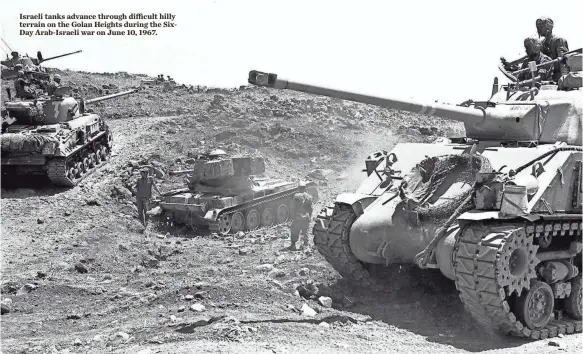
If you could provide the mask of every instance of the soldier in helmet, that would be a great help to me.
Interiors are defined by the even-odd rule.
[[[293,196],[292,222],[290,226],[290,230],[291,244],[288,249],[291,250],[296,250],[296,243],[299,239],[300,234],[304,233],[303,244],[302,248],[308,246],[308,229],[313,210],[312,207],[313,200],[311,195],[305,192],[297,193]]]
[[[148,217],[147,212],[149,209],[149,203],[152,196],[152,186],[158,194],[162,194],[155,183],[154,177],[149,174],[149,168],[144,168],[140,170],[141,178],[137,181],[136,200],[138,212],[138,217],[145,227],[146,226]]]
[[[61,78],[59,74],[55,74],[52,79],[52,80],[47,86],[47,92],[49,95],[53,95],[56,90],[60,87]]]
[[[554,23],[552,19],[546,17],[542,17],[536,20],[536,26],[539,36],[544,36],[544,41],[542,45],[542,53],[554,60],[564,55],[569,50],[567,41],[563,38],[557,36],[552,33],[554,25]],[[553,69],[552,77],[555,82],[561,77],[561,70],[564,64],[556,63]]]
[[[14,67],[16,67],[20,62],[20,57],[18,52],[13,52],[11,53],[12,57],[11,61]]]
[[[534,61],[538,65],[550,62],[551,60],[549,57],[541,52],[542,48],[542,42],[539,38],[529,37],[524,40],[524,46],[527,54],[527,58],[522,63],[521,69],[529,68],[529,62]],[[551,79],[552,69],[552,65],[547,65],[539,68],[535,76],[540,76],[541,81],[547,81]],[[527,71],[518,75],[517,79],[521,81],[531,79],[531,72]]]
[[[17,74],[18,76],[14,83],[15,89],[15,93],[16,97],[19,97],[25,99],[34,99],[35,95],[31,87],[31,83],[27,79],[23,70],[19,70]]]

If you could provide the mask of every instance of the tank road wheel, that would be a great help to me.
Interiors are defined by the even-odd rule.
[[[83,166],[82,162],[77,162],[75,166],[77,174],[76,173],[76,178],[80,178],[82,177],[84,172],[83,170]]]
[[[565,301],[565,309],[568,314],[572,317],[578,320],[582,320],[582,279],[580,275],[571,281],[571,292],[569,297]]]
[[[282,204],[278,206],[277,211],[276,219],[278,224],[281,224],[286,222],[289,218],[289,208],[286,204]]]
[[[245,229],[245,219],[242,213],[241,212],[237,212],[232,215],[231,220],[231,232],[236,233]]]
[[[73,166],[72,166],[68,169],[66,177],[72,181],[74,181],[77,177],[77,171],[75,167]]]
[[[260,225],[261,221],[261,216],[259,212],[255,209],[252,209],[248,211],[246,219],[247,225],[247,229],[249,230],[253,230],[257,229]]]
[[[229,233],[232,229],[232,218],[228,215],[224,214],[219,216],[218,220],[219,230],[219,234],[225,235]]]
[[[109,149],[105,146],[101,146],[100,151],[100,155],[101,161],[107,161],[109,157]]]
[[[88,160],[88,162],[89,168],[94,168],[96,166],[96,162],[95,155],[92,151],[91,153],[89,153],[87,158]]]
[[[91,167],[90,166],[89,156],[87,155],[86,154],[83,158],[82,163],[82,169],[84,174],[88,172],[89,171]]]
[[[554,300],[554,294],[549,284],[539,281],[533,281],[531,289],[519,297],[517,299],[517,317],[523,321],[529,329],[534,330],[544,328],[549,322],[553,316]]]
[[[262,226],[268,227],[272,226],[275,222],[276,220],[276,216],[274,211],[270,208],[267,208],[263,210],[261,221]]]

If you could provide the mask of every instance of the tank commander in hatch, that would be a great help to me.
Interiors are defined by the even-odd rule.
[[[529,62],[534,61],[538,65],[550,62],[551,60],[548,56],[542,53],[542,42],[539,38],[529,37],[524,40],[524,46],[526,51],[527,57],[523,62],[520,69],[525,69],[529,67]],[[540,81],[547,81],[551,80],[552,69],[552,65],[548,65],[539,68],[535,76],[540,76]],[[531,78],[531,71],[520,73],[517,78],[520,82]]]
[[[542,46],[542,53],[548,56],[552,60],[559,58],[569,51],[568,44],[564,38],[556,36],[552,32],[554,25],[554,23],[552,19],[545,17],[540,17],[536,22],[537,33],[544,38]],[[562,73],[561,70],[565,70],[565,65],[560,63],[556,63],[552,71],[552,79],[556,82],[560,78]]]
[[[149,210],[149,203],[152,196],[152,186],[158,194],[162,194],[155,183],[154,177],[149,174],[149,168],[144,168],[140,170],[141,178],[137,181],[136,192],[136,201],[138,212],[138,217],[145,227],[147,225],[148,217],[147,213]]]

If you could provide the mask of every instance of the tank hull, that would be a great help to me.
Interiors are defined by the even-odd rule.
[[[581,148],[562,144],[524,147],[517,144],[503,146],[499,143],[480,142],[474,152],[487,159],[492,171],[515,171],[511,185],[504,187],[506,192],[493,203],[498,206],[487,208],[472,184],[465,186],[456,179],[450,180],[441,192],[435,192],[430,204],[450,211],[434,224],[422,216],[424,211],[403,207],[402,194],[397,187],[415,167],[431,157],[463,155],[472,149],[472,145],[443,142],[436,144],[399,144],[381,158],[376,170],[380,174],[371,173],[354,193],[344,193],[318,215],[313,231],[314,243],[321,254],[342,276],[362,286],[379,289],[392,286],[376,278],[370,270],[373,265],[418,265],[419,255],[435,241],[441,226],[447,226],[438,241],[431,247],[430,260],[423,268],[436,268],[455,283],[461,299],[471,315],[484,325],[511,335],[533,339],[541,339],[581,332],[581,314],[575,310],[580,302],[582,224],[581,219]],[[541,295],[553,297],[553,309],[535,316],[528,304]],[[472,208],[454,214],[446,200],[458,200],[468,193],[473,197]],[[509,203],[504,203],[510,195],[511,188],[525,187],[520,211],[508,209]],[[544,273],[546,268],[559,268],[567,264],[570,270],[566,273]],[[387,168],[386,161],[392,153],[398,158]],[[443,221],[452,215],[456,216],[449,225]],[[521,262],[526,265],[512,269],[511,265]],[[547,321],[535,321],[536,317],[547,317]],[[387,184],[388,175],[394,178]]]
[[[271,180],[263,180],[257,187],[234,194],[190,193],[182,193],[167,197],[159,204],[162,211],[161,217],[164,222],[171,224],[188,225],[200,229],[205,229],[222,234],[229,234],[256,229],[260,227],[269,227],[288,222],[292,211],[292,197],[296,193],[306,190],[317,197],[314,183],[308,182],[291,182]]]
[[[39,176],[46,176],[53,185],[65,187],[72,187],[76,185],[109,159],[113,140],[110,132],[99,116],[95,115],[86,115],[75,121],[70,122],[66,128],[58,126],[44,126],[36,127],[17,125],[11,125],[6,133],[2,134],[2,152],[1,159],[3,184],[9,186],[17,183],[20,177],[32,175]]]

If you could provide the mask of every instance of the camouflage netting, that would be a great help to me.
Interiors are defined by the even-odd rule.
[[[24,134],[9,133],[1,135],[1,152],[41,152],[44,145],[49,142],[58,142],[55,138],[48,136],[37,134]]]
[[[455,194],[448,201],[433,205],[450,187],[453,183],[460,182],[473,186],[476,172],[492,172],[493,170],[488,160],[479,154],[471,158],[469,154],[461,155],[447,155],[428,158],[420,162],[403,180],[400,190],[404,209],[417,212],[421,221],[431,222],[432,224],[441,226],[472,193],[473,189],[468,189]],[[473,208],[473,200],[462,206],[462,212]]]

